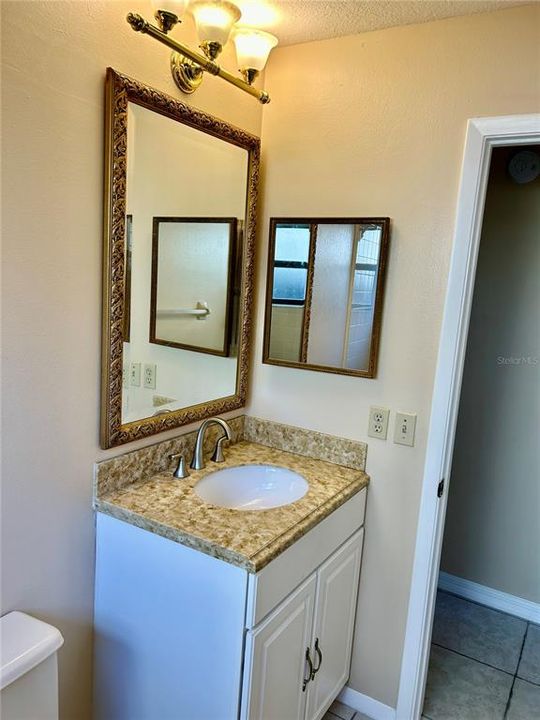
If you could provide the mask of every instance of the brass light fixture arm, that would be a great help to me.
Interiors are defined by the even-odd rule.
[[[142,16],[132,13],[128,13],[126,19],[134,31],[149,35],[176,52],[179,53],[198,65],[205,71],[213,75],[220,77],[256,98],[263,104],[269,103],[270,99],[269,95],[265,92],[259,90],[237,77],[222,68],[202,55],[173,39],[156,27],[146,21]]]

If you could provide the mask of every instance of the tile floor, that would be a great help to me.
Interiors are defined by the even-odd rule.
[[[540,720],[540,626],[443,592],[438,592],[429,669],[423,713],[426,720]]]
[[[335,701],[330,708],[322,720],[370,720],[367,716],[350,708],[339,701]]]

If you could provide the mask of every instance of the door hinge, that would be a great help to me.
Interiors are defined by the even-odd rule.
[[[441,479],[438,485],[437,492],[438,499],[439,498],[441,498],[443,494],[444,490],[445,482],[445,478]]]

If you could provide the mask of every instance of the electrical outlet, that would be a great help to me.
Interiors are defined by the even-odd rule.
[[[156,364],[144,364],[144,388],[156,389]]]
[[[122,374],[122,385],[124,389],[127,389],[129,386],[128,363],[123,365]]]
[[[381,439],[386,441],[388,427],[389,415],[390,411],[386,408],[376,407],[371,407],[369,415],[368,436]]]
[[[397,411],[395,420],[394,439],[394,443],[410,446],[414,446],[416,419],[417,418],[416,414],[410,414],[398,412]]]
[[[136,387],[140,387],[141,363],[130,363],[130,385]]]

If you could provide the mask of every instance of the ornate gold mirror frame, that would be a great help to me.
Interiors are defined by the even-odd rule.
[[[106,78],[103,279],[102,378],[101,403],[101,446],[107,448],[126,443],[212,416],[244,407],[247,395],[253,285],[256,209],[259,176],[260,142],[259,138],[183,103],[161,92],[108,68]],[[238,357],[235,394],[166,413],[122,424],[122,400],[123,346],[126,311],[125,284],[126,267],[125,252],[126,230],[127,144],[128,102],[134,103],[246,150],[249,154],[245,226],[243,246],[240,315],[238,323]]]

